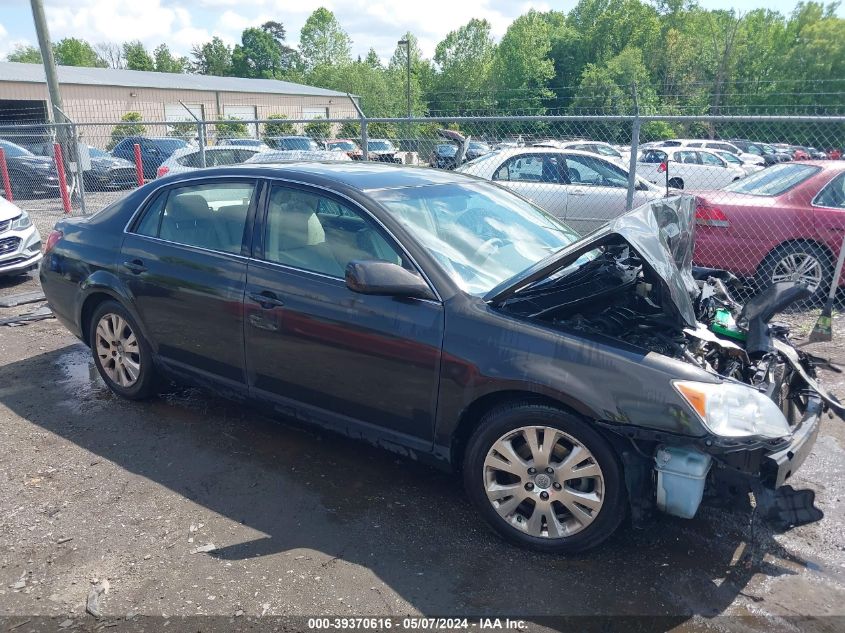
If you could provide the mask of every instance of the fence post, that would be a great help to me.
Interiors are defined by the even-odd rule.
[[[639,109],[636,82],[632,86],[632,93],[634,104],[634,118],[632,124],[631,153],[629,159],[629,169],[626,202],[626,211],[630,211],[633,207],[634,194],[636,190],[637,181],[636,176],[636,170],[641,122],[639,115]]]
[[[6,162],[5,150],[0,147],[0,172],[2,175],[2,181],[6,198],[9,202],[13,202],[14,198]]]
[[[140,144],[135,143],[133,147],[134,151],[134,155],[136,172],[136,180],[139,187],[144,185],[144,179],[143,164]]]
[[[357,102],[348,91],[347,96],[355,108],[358,114],[360,122],[361,130],[362,154],[362,161],[368,161],[368,137],[367,120],[362,110]]]
[[[59,181],[60,193],[65,214],[71,214],[71,205],[67,187],[67,182],[64,163],[62,148],[60,143],[54,143],[54,157]]]
[[[71,123],[71,136],[74,146],[76,161],[76,176],[77,178],[81,212],[82,212],[83,216],[87,215],[86,201],[85,197],[84,172],[81,155],[79,149],[79,138],[75,123]]]
[[[199,145],[199,151],[201,164],[202,168],[207,166],[206,157],[206,133],[205,122],[197,120],[197,133]]]

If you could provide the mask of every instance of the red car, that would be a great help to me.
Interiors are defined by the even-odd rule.
[[[696,243],[694,260],[697,265],[726,269],[742,277],[753,279],[758,287],[765,287],[776,281],[799,280],[806,282],[817,298],[824,296],[829,290],[835,264],[845,232],[845,166],[841,162],[821,161],[803,161],[778,164],[755,173],[716,191],[700,192],[696,214]]]
[[[363,152],[357,143],[350,139],[335,139],[324,142],[327,151],[344,151],[352,160],[361,160],[363,157]]]

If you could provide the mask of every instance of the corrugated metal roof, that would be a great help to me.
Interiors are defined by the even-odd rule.
[[[265,93],[301,96],[346,97],[345,93],[279,80],[224,77],[204,75],[165,73],[104,68],[58,66],[59,84],[70,84],[100,86],[115,86],[208,91]],[[11,81],[34,83],[46,83],[43,66],[39,64],[29,64],[13,62],[0,62],[0,82]]]

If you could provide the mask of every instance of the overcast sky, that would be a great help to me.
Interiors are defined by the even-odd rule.
[[[400,36],[409,30],[418,36],[424,54],[431,56],[438,41],[473,17],[486,18],[492,25],[494,36],[501,37],[511,20],[531,8],[542,10],[554,9],[568,11],[577,0],[551,0],[540,2],[513,0],[144,0],[45,0],[47,18],[52,38],[56,40],[71,36],[81,37],[93,43],[139,39],[151,47],[165,41],[176,53],[187,54],[193,44],[205,41],[216,35],[233,45],[244,28],[260,24],[271,19],[283,22],[288,32],[288,40],[295,45],[301,26],[314,9],[324,6],[332,10],[351,37],[353,55],[363,55],[373,46],[383,59],[389,59]],[[22,0],[0,0],[0,60],[18,44],[36,44],[29,2]],[[793,0],[700,0],[700,4],[708,8],[740,8],[745,11],[760,7],[768,7],[789,14],[797,2]],[[845,16],[844,4],[838,14]]]

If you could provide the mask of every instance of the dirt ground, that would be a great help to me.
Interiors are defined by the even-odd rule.
[[[550,621],[542,616],[660,616],[660,620],[635,620],[647,629],[768,631],[845,630],[845,423],[826,418],[814,452],[790,483],[815,490],[825,519],[778,535],[749,515],[704,507],[692,521],[663,516],[646,531],[625,526],[602,548],[582,556],[541,556],[506,545],[480,523],[454,478],[351,440],[273,420],[202,390],[174,389],[152,402],[130,403],[113,397],[97,376],[87,349],[52,319],[14,328],[0,326],[0,630],[121,630],[141,621],[148,631],[173,630],[187,622],[192,630],[230,630],[248,622],[254,631],[271,621],[277,630],[305,630],[308,621],[294,616],[507,616],[525,620],[521,630],[585,630],[590,620]],[[845,319],[835,319],[835,342],[810,348],[845,365]],[[0,281],[0,296],[38,288],[31,278]],[[823,380],[833,393],[845,397],[844,376],[824,371]],[[86,613],[88,594],[107,583],[99,598],[100,620]],[[0,310],[0,318],[32,310],[37,304]],[[792,319],[804,334],[816,313]]]

